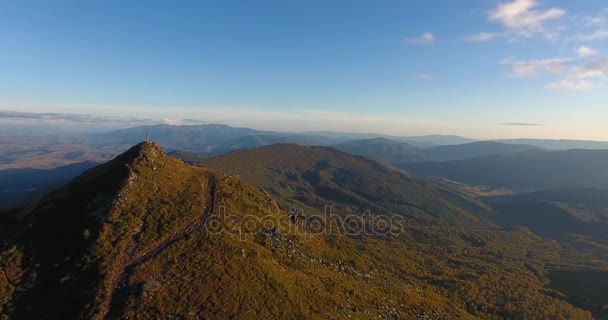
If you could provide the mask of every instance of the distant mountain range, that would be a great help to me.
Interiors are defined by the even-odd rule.
[[[521,144],[537,146],[537,147],[552,150],[584,149],[601,150],[608,149],[608,141],[598,141],[576,140],[564,140],[542,139],[506,139],[504,140],[497,140],[497,141],[506,143],[515,144]]]
[[[148,131],[153,140],[170,150],[179,149],[199,153],[212,153],[217,154],[240,149],[248,149],[278,143],[294,143],[304,145],[320,145],[327,146],[338,145],[351,141],[362,141],[383,138],[382,143],[386,143],[388,140],[399,143],[406,143],[413,148],[426,150],[434,147],[438,147],[427,151],[430,156],[436,155],[440,159],[450,160],[456,157],[461,158],[493,154],[508,154],[535,148],[554,150],[577,149],[608,149],[608,142],[568,140],[530,139],[518,139],[490,141],[480,141],[452,135],[436,135],[401,137],[378,134],[366,133],[316,132],[292,133],[256,130],[249,128],[240,128],[217,124],[205,124],[188,126],[154,125],[118,130],[105,134],[97,134],[93,136],[104,141],[119,141],[127,143],[133,143],[141,140]],[[454,149],[455,153],[449,148],[440,148],[440,146],[454,146],[463,145]],[[455,156],[459,151],[463,154]],[[474,142],[479,144],[470,144]]]
[[[278,143],[295,143],[305,145],[328,145],[337,143],[340,139],[312,134],[304,134],[264,131],[248,128],[240,128],[217,124],[202,124],[204,125],[181,126],[163,125],[143,126],[119,130],[104,134],[92,135],[97,139],[104,141],[116,141],[134,143],[141,140],[148,133],[153,141],[170,150],[181,150],[203,154],[219,154],[240,149],[248,149]]]
[[[307,132],[307,134],[311,134],[329,137],[343,141],[356,140],[366,140],[376,138],[383,138],[395,141],[408,143],[410,145],[417,148],[428,148],[434,146],[441,145],[462,144],[476,141],[476,140],[453,135],[436,135],[414,136],[395,136],[370,133],[347,133],[324,131],[318,132]]]
[[[158,124],[160,125],[142,126],[118,130],[109,133],[92,135],[96,138],[106,141],[116,141],[128,143],[136,143],[143,140],[147,132],[152,139],[158,143],[171,149],[196,150],[204,151],[205,148],[210,145],[223,143],[228,141],[246,136],[269,133],[249,128],[241,128],[218,124],[212,124],[181,126],[166,125]]]
[[[328,145],[334,143],[335,141],[326,137],[310,135],[284,134],[278,134],[258,134],[245,136],[230,140],[214,145],[209,145],[204,149],[204,153],[213,154],[221,154],[237,150],[250,149],[274,144],[287,143],[297,144],[306,146],[319,145]]]
[[[465,138],[460,136],[452,135],[425,135],[423,136],[411,136],[405,137],[398,139],[407,142],[415,142],[420,143],[431,144],[436,146],[445,145],[450,145],[470,143],[476,141],[475,139]]]
[[[335,145],[333,147],[352,154],[364,156],[371,158],[381,159],[390,163],[396,163],[405,161],[410,162],[426,161],[431,159],[428,155],[425,150],[418,149],[407,143],[390,140],[386,138],[374,138],[370,139],[349,141]]]
[[[422,150],[427,156],[427,158],[436,161],[444,161],[464,159],[493,155],[510,155],[528,151],[539,150],[541,148],[531,145],[513,144],[491,141],[481,141],[464,144],[437,146]]]
[[[451,180],[474,185],[481,185],[498,188],[509,188],[521,192],[574,187],[587,187],[608,188],[608,150],[579,150],[551,151],[533,150],[515,154],[498,156],[487,156],[454,161],[434,162],[421,162],[417,163],[407,162],[402,163],[397,166],[415,175],[444,177]]]
[[[205,158],[238,150],[251,149],[279,143],[309,146],[331,146],[344,151],[399,166],[416,174],[441,176],[467,183],[482,183],[491,186],[504,186],[521,190],[540,190],[546,187],[603,186],[603,183],[573,183],[576,177],[556,186],[551,186],[549,180],[539,176],[543,172],[530,168],[526,174],[529,178],[518,183],[503,183],[497,180],[500,174],[491,178],[475,179],[475,175],[487,177],[492,172],[493,160],[472,160],[464,163],[475,163],[468,170],[462,163],[458,169],[448,169],[437,171],[423,168],[453,167],[456,163],[407,165],[412,162],[448,161],[493,156],[507,156],[542,150],[541,145],[548,149],[582,146],[594,149],[604,147],[606,142],[559,140],[508,140],[513,143],[490,141],[475,141],[457,136],[439,135],[412,137],[394,137],[385,135],[325,132],[289,133],[256,130],[249,128],[238,128],[217,124],[206,124],[189,126],[156,125],[117,130],[109,133],[72,136],[59,135],[34,137],[0,135],[0,173],[4,169],[26,169],[12,172],[14,176],[22,173],[23,177],[11,180],[29,182],[28,170],[42,169],[47,170],[61,167],[86,162],[102,162],[110,159],[149,134],[153,140],[168,150],[170,154],[187,162],[195,162]],[[11,201],[3,201],[2,206],[16,205],[41,196],[44,192],[22,191],[18,194],[6,191],[0,196]],[[41,185],[23,187],[5,183],[4,190],[49,190]],[[67,169],[57,181],[67,181],[83,171]],[[593,181],[601,179],[603,172],[596,172],[598,176],[588,180]],[[489,167],[486,171],[474,169],[479,165]],[[533,183],[534,177],[547,183]],[[506,179],[516,179],[505,172]],[[524,171],[531,163],[520,166]],[[589,176],[595,172],[590,167]],[[513,144],[521,141],[528,144]],[[459,175],[457,170],[466,171]],[[512,172],[518,176],[522,172]],[[47,186],[57,186],[58,182]]]
[[[125,143],[134,143],[141,140],[147,131],[154,141],[169,149],[179,149],[203,153],[222,153],[233,150],[253,148],[276,143],[295,143],[305,145],[333,145],[353,140],[363,140],[377,138],[384,138],[399,142],[405,142],[416,148],[425,148],[439,145],[460,144],[474,142],[475,140],[457,136],[443,135],[436,135],[409,137],[400,137],[369,133],[314,132],[293,133],[270,131],[264,131],[247,128],[238,128],[217,124],[202,124],[204,125],[182,126],[158,125],[138,127],[118,130],[105,134],[91,135],[104,141],[119,141]]]
[[[384,160],[390,163],[434,161],[442,161],[464,159],[492,155],[507,155],[534,150],[541,150],[540,148],[528,145],[519,145],[490,141],[484,141],[453,145],[438,146],[422,149],[416,148],[409,144],[402,142],[395,141],[384,138],[375,138],[371,139],[349,141],[333,146],[339,149],[350,153]]]

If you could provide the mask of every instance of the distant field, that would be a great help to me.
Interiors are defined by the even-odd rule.
[[[87,161],[102,162],[109,160],[121,152],[126,150],[127,146],[120,143],[100,143],[75,136],[68,137],[54,136],[18,136],[0,135],[0,170],[11,169],[53,169],[58,167]]]

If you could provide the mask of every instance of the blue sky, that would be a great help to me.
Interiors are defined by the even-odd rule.
[[[602,0],[560,1],[551,0],[453,1],[280,1],[0,1],[0,110],[75,113],[151,119],[178,124],[190,119],[281,130],[332,130],[387,133],[405,135],[440,133],[458,134],[478,138],[521,137],[566,138],[608,140],[608,80],[608,3]]]

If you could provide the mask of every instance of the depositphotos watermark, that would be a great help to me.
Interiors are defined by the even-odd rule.
[[[220,233],[233,236],[243,237],[260,233],[270,233],[278,231],[283,234],[308,236],[341,234],[354,237],[359,236],[385,237],[399,235],[403,230],[404,218],[398,215],[389,216],[372,214],[370,210],[365,211],[360,214],[341,214],[335,213],[332,207],[326,206],[323,214],[313,214],[307,215],[303,210],[293,207],[289,210],[288,214],[279,214],[275,215],[267,214],[242,214],[236,215],[228,213],[225,207],[218,207],[205,223],[206,230],[211,233]]]

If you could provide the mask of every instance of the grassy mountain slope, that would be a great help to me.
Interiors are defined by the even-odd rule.
[[[236,177],[203,168],[190,166],[163,154],[159,147],[150,143],[138,145],[106,164],[89,170],[66,186],[19,213],[19,229],[3,243],[0,258],[0,316],[12,318],[76,318],[99,319],[132,318],[316,318],[321,319],[354,317],[364,319],[383,317],[415,318],[422,316],[432,319],[471,318],[461,305],[419,284],[395,277],[382,261],[375,262],[363,257],[352,258],[356,250],[368,250],[375,253],[377,242],[372,239],[356,248],[351,239],[338,235],[329,242],[323,236],[313,235],[292,220],[279,204],[260,189],[243,182]],[[240,223],[243,218],[253,221],[276,220],[271,229],[260,223],[252,227]]]
[[[18,213],[17,231],[6,233],[0,254],[0,315],[12,318],[76,318],[99,319],[134,318],[192,318],[421,319],[492,319],[535,318],[592,319],[590,312],[575,308],[559,290],[551,288],[548,267],[585,263],[606,267],[602,259],[577,255],[576,251],[539,237],[525,229],[499,230],[479,216],[487,210],[475,201],[438,188],[365,158],[357,157],[329,148],[282,145],[232,153],[207,161],[238,169],[240,176],[280,196],[281,204],[258,187],[242,181],[239,177],[202,167],[190,166],[165,155],[157,145],[143,142],[106,164],[89,170],[58,191]],[[359,213],[369,207],[373,212],[367,218],[406,216],[404,223],[391,224],[390,233],[348,233],[339,228],[323,233],[310,221],[323,204],[332,204],[338,214]],[[300,213],[286,209],[288,205],[311,209]],[[379,230],[377,224],[362,229]]]
[[[289,144],[278,144],[256,149],[235,152],[204,160],[198,164],[225,172],[237,174],[246,181],[266,189],[272,194],[282,199],[291,199],[309,207],[321,207],[327,204],[333,204],[342,213],[361,213],[365,210],[369,210],[375,214],[391,214],[396,213],[421,223],[435,223],[439,221],[482,226],[486,225],[483,220],[463,208],[467,206],[481,213],[489,214],[478,203],[434,186],[372,160],[359,156],[355,156],[329,147],[306,147]]]
[[[504,224],[513,225],[521,225],[529,227],[540,234],[559,238],[573,234],[579,234],[589,236],[608,243],[608,189],[582,188],[571,188],[567,189],[551,190],[518,195],[486,198],[485,202],[491,204],[499,213],[495,218],[502,219]]]
[[[547,237],[560,240],[565,246],[570,246],[579,252],[597,259],[608,259],[608,189],[580,188],[551,190],[519,195],[488,198],[484,201],[491,205],[497,212],[495,219],[505,225],[512,225],[525,226],[537,233]],[[591,311],[600,319],[608,319],[608,296],[605,291],[608,286],[608,270],[591,265],[583,265],[576,267],[568,267],[555,270],[551,269],[549,273],[550,287],[566,294],[572,304]]]
[[[481,221],[472,227],[470,216],[490,214],[482,206],[467,197],[455,195],[364,158],[349,155],[330,148],[287,145],[276,145],[258,149],[236,152],[205,160],[201,164],[237,174],[245,180],[264,188],[296,209],[303,208],[305,214],[312,215],[323,211],[324,205],[331,205],[337,212],[350,213],[348,203],[359,209],[370,207],[376,212],[389,215],[400,214],[410,218],[402,227],[402,233],[394,238],[379,240],[368,237],[355,237],[356,241],[346,238],[340,246],[357,248],[349,256],[356,261],[360,259],[374,261],[374,268],[391,270],[394,275],[425,287],[430,291],[452,297],[474,316],[487,319],[524,318],[586,318],[591,316],[570,307],[568,293],[553,290],[549,277],[562,268],[580,270],[592,265],[604,271],[608,267],[606,260],[595,255],[580,255],[573,247],[563,247],[555,241],[546,241],[524,229],[517,228],[511,231],[497,230],[489,223]],[[469,214],[451,210],[453,204]],[[412,215],[411,206],[420,209]]]

